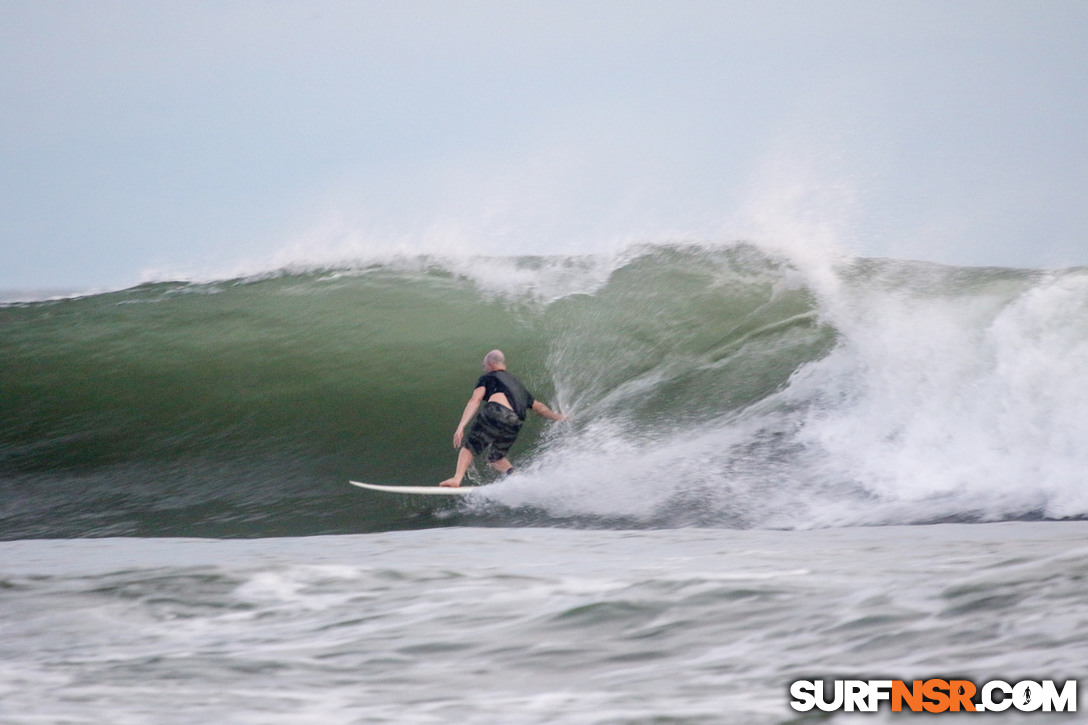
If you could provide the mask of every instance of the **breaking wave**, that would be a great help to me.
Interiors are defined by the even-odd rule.
[[[504,525],[798,527],[1036,518],[1076,518],[1088,515],[1088,376],[1088,271],[955,268],[915,262],[848,258],[806,263],[750,245],[645,245],[607,256],[442,259],[423,256],[202,283],[162,282],[111,293],[0,306],[0,401],[6,420],[0,431],[0,536],[7,538],[102,536],[258,536],[342,533],[452,524]],[[479,359],[493,346],[504,349],[514,371],[536,395],[573,416],[569,424],[545,426],[532,420],[512,453],[522,472],[461,503],[437,507],[347,487],[348,478],[387,483],[434,483],[452,472],[451,433],[478,374]],[[482,467],[470,474],[479,484],[492,480]]]

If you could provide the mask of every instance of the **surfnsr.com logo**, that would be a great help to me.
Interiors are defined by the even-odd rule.
[[[1000,680],[989,681],[980,687],[968,680],[929,679],[906,682],[899,680],[834,680],[832,688],[825,688],[824,680],[798,680],[790,685],[791,707],[796,711],[807,712],[815,708],[827,712],[842,710],[848,712],[875,712],[886,701],[893,712],[1003,712],[1011,708],[1024,712],[1077,712],[1077,680],[1068,680],[1060,687],[1052,680],[1033,681],[1027,680],[1013,684]]]

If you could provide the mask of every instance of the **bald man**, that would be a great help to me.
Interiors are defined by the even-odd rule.
[[[458,457],[455,476],[438,484],[445,487],[459,487],[473,458],[486,452],[491,466],[501,473],[512,473],[513,467],[507,457],[509,449],[516,439],[529,409],[552,421],[564,421],[566,417],[549,409],[545,404],[536,400],[520,381],[507,371],[505,356],[500,350],[491,350],[483,360],[484,375],[480,377],[453,436],[453,446],[460,449]],[[476,416],[466,439],[464,435],[465,425]]]

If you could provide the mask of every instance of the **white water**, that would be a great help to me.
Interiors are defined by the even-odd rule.
[[[1088,273],[1081,271],[1035,275],[1019,280],[998,280],[974,289],[957,286],[974,280],[947,281],[940,270],[913,274],[910,286],[875,283],[845,288],[827,320],[842,334],[840,343],[831,355],[800,370],[784,395],[794,404],[805,403],[798,436],[819,479],[854,483],[881,504],[909,509],[922,504],[930,517],[953,516],[977,511],[984,519],[1033,512],[1056,518],[1088,514],[1088,447],[1088,379],[1081,373],[1088,368]],[[878,508],[866,506],[865,519],[880,520]]]
[[[724,411],[711,420],[673,418],[657,425],[630,419],[623,411],[692,369],[718,367],[724,375],[735,361],[708,363],[678,347],[666,348],[653,370],[593,401],[580,400],[561,383],[617,363],[624,351],[581,368],[569,364],[560,373],[559,403],[575,402],[574,413],[586,412],[591,421],[574,432],[559,430],[522,479],[503,484],[490,495],[510,507],[532,506],[559,517],[599,517],[654,524],[712,524],[798,527],[1031,517],[1070,518],[1088,514],[1088,376],[1088,270],[1041,272],[948,268],[922,263],[846,261],[792,268],[816,295],[818,319],[837,335],[830,354],[802,365],[781,390],[741,411]],[[669,330],[658,345],[678,345],[684,331]]]
[[[920,679],[955,676],[974,680],[1072,679],[1082,674],[1088,647],[1085,622],[1085,524],[1081,522],[927,526],[811,531],[579,531],[536,529],[450,529],[355,536],[227,541],[136,539],[0,542],[0,595],[4,614],[0,650],[0,721],[10,725],[47,723],[145,725],[205,723],[508,723],[770,725],[797,721],[788,703],[789,682],[820,677]],[[1038,721],[1014,712],[985,716],[986,722]],[[886,707],[863,722],[900,722]],[[1075,716],[1046,715],[1047,722],[1076,722]],[[857,722],[858,715],[839,715],[830,722]]]

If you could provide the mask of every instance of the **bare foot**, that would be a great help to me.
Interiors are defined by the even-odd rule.
[[[441,487],[460,487],[460,480],[455,478],[451,478],[441,482],[439,485]]]

